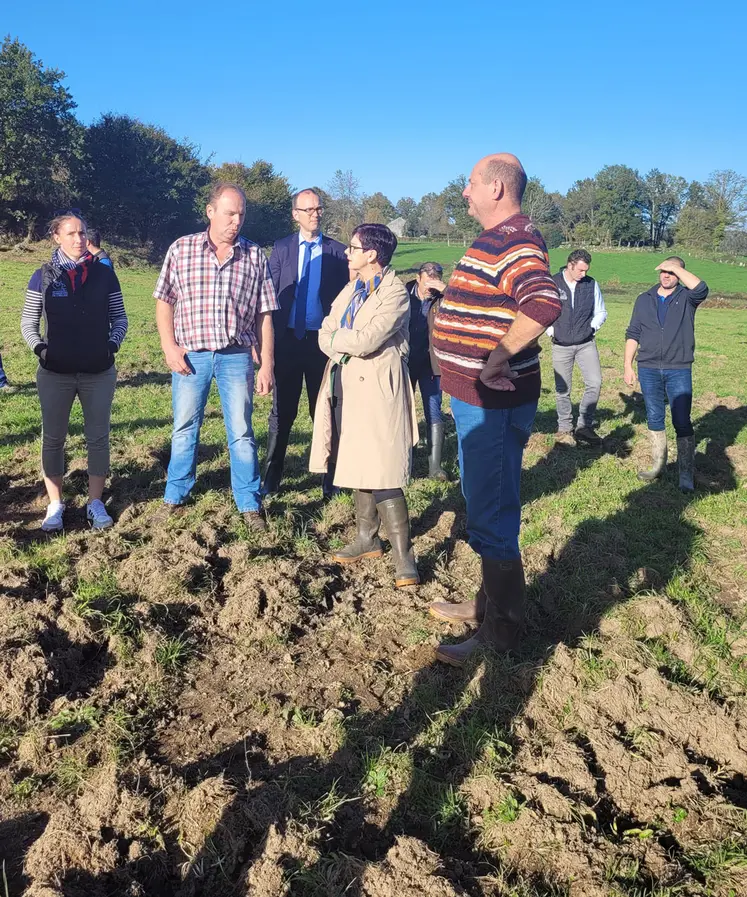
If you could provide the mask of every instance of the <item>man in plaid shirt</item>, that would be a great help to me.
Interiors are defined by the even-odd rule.
[[[171,370],[174,425],[164,504],[168,514],[184,504],[195,482],[200,429],[211,382],[215,378],[220,395],[229,447],[232,489],[237,506],[249,529],[261,531],[267,528],[261,509],[260,477],[256,445],[252,427],[253,387],[260,396],[271,394],[273,384],[274,346],[272,312],[279,308],[267,260],[259,247],[239,234],[245,218],[246,199],[242,190],[233,184],[219,183],[213,188],[207,205],[208,231],[180,238],[169,247],[154,293],[156,303],[156,320],[166,363]],[[255,382],[253,353],[261,359]]]

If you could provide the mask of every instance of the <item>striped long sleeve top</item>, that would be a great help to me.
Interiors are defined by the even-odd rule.
[[[42,271],[40,267],[32,276],[27,287],[21,318],[21,333],[30,348],[37,354],[46,344],[40,328],[43,309],[42,284]],[[109,339],[114,345],[114,352],[120,348],[128,330],[128,320],[124,305],[123,295],[118,280],[114,274],[115,288],[108,295],[108,309],[110,328]],[[53,253],[52,264],[61,269],[74,269],[77,263],[67,257],[58,249]]]
[[[550,275],[548,253],[542,236],[527,216],[516,215],[481,233],[456,266],[440,304],[434,324],[432,344],[441,369],[441,388],[448,394],[470,404],[492,409],[514,407],[539,398],[540,388],[539,346],[536,342],[510,359],[510,366],[517,374],[514,391],[495,391],[484,385],[479,378],[491,351],[499,345],[519,311],[546,327],[552,324],[561,312],[561,301],[557,287]]]

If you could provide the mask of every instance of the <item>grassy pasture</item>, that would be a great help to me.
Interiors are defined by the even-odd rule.
[[[464,673],[432,663],[432,649],[441,638],[460,637],[426,615],[429,601],[471,597],[479,581],[476,559],[466,544],[453,427],[447,428],[446,465],[454,478],[448,485],[428,481],[419,449],[408,497],[423,586],[394,591],[388,557],[343,571],[328,564],[328,552],[351,537],[353,516],[349,495],[323,505],[318,480],[305,469],[311,422],[303,408],[289,447],[288,489],[270,503],[271,531],[260,538],[247,533],[230,499],[225,433],[215,390],[206,411],[194,500],[187,514],[158,529],[151,522],[163,492],[171,426],[170,378],[163,369],[153,318],[154,270],[121,272],[131,330],[118,358],[119,380],[113,411],[111,484],[105,496],[117,523],[112,531],[94,536],[82,520],[85,461],[80,411],[75,408],[69,443],[69,529],[62,537],[45,538],[38,529],[44,503],[38,480],[40,420],[33,380],[36,363],[17,330],[24,288],[33,265],[4,261],[0,265],[0,345],[8,376],[20,389],[0,398],[0,848],[11,895],[179,894],[343,897],[491,895],[497,897],[733,897],[747,893],[747,386],[747,313],[725,307],[698,311],[694,417],[698,447],[696,496],[679,494],[672,463],[663,481],[645,487],[634,474],[647,459],[642,401],[621,382],[624,330],[637,289],[623,284],[606,290],[610,316],[599,337],[604,383],[599,416],[604,452],[556,446],[550,351],[543,352],[544,395],[525,457],[522,545],[531,597],[526,642],[516,659],[485,657]],[[261,453],[264,449],[269,402],[257,401],[254,422]]]
[[[651,285],[657,282],[656,266],[667,257],[670,253],[636,252],[594,252],[590,274],[601,283],[613,282],[623,284]],[[737,294],[747,297],[747,266],[724,264],[704,259],[685,257],[686,264],[709,284],[712,294]],[[462,256],[464,248],[461,244],[448,246],[444,243],[418,243],[402,242],[394,258],[394,264],[400,272],[415,271],[424,261],[435,261],[450,269]],[[555,249],[550,251],[552,270],[557,271],[565,264],[568,254],[567,249]]]

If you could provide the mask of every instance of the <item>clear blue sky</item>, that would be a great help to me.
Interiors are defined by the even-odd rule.
[[[392,200],[439,190],[488,151],[511,151],[551,190],[566,190],[576,179],[592,175],[605,164],[626,163],[644,173],[653,167],[691,179],[705,179],[712,170],[729,167],[747,175],[747,5],[743,2],[545,2],[431,2],[335,0],[223,4],[192,0],[140,0],[72,6],[39,0],[33,4],[5,1],[0,19],[0,30],[23,41],[48,66],[63,69],[84,123],[110,110],[160,125],[174,137],[189,139],[216,162],[267,159],[297,187],[327,183],[336,168],[352,169],[366,192],[383,191]]]

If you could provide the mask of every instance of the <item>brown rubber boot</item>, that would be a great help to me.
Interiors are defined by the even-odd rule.
[[[383,556],[383,550],[378,534],[380,526],[380,521],[373,493],[356,490],[354,495],[357,532],[355,540],[349,545],[333,554],[332,560],[341,564],[349,564],[365,558],[378,558]]]
[[[665,468],[667,461],[667,439],[665,431],[653,431],[649,430],[649,437],[652,459],[652,467],[647,470],[638,472],[638,478],[644,481],[651,481],[658,478]]]
[[[405,497],[388,499],[378,504],[377,508],[380,516],[384,523],[391,546],[395,567],[395,587],[405,587],[419,584],[420,580],[415,560],[410,534],[409,515]]]
[[[481,623],[484,618],[486,602],[486,596],[483,583],[482,583],[474,599],[458,603],[444,602],[437,602],[429,605],[429,613],[437,619],[453,624],[477,625]]]
[[[694,491],[694,470],[695,448],[695,440],[693,436],[687,437],[678,437],[677,444],[679,476],[679,488],[684,492],[690,492]]]
[[[501,560],[482,558],[483,581],[487,598],[484,621],[473,637],[458,645],[441,645],[436,651],[436,657],[443,662],[461,667],[478,647],[484,646],[498,652],[507,652],[516,647],[524,621],[526,590],[522,561],[520,557],[513,560]]]

